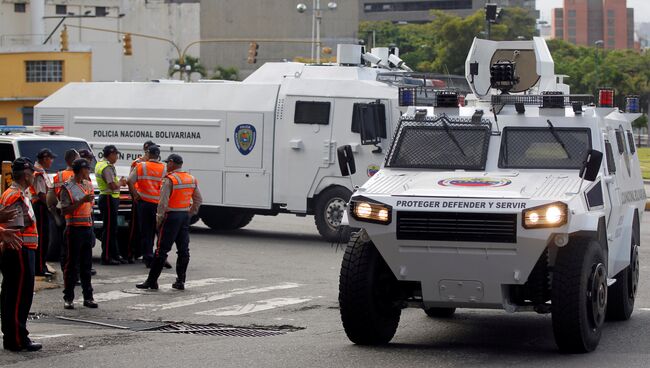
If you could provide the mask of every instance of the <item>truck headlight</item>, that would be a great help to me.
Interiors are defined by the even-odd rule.
[[[522,214],[523,220],[523,227],[527,229],[558,227],[567,223],[568,217],[568,208],[566,204],[561,202],[555,202],[553,203],[524,210]]]
[[[365,201],[351,201],[350,206],[350,213],[352,217],[359,221],[372,222],[382,224],[389,224],[392,219],[392,209],[390,206],[383,204]]]

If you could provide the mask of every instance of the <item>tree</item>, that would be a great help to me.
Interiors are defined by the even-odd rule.
[[[239,80],[239,70],[235,67],[226,67],[218,66],[215,69],[215,73],[209,78],[212,80]]]
[[[188,66],[192,67],[189,73],[196,73],[200,74],[202,78],[206,77],[207,73],[204,67],[200,62],[199,58],[188,55],[184,56],[184,64],[180,63],[179,59],[173,59],[168,72],[168,76],[172,78],[175,73],[181,73],[181,77],[185,73],[187,73],[184,67]],[[180,65],[180,69],[175,68],[176,65]]]

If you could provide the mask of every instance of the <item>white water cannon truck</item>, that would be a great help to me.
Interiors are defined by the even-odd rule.
[[[343,326],[349,339],[356,344],[384,344],[393,339],[403,307],[422,308],[432,318],[451,318],[458,308],[480,308],[551,313],[556,345],[564,352],[590,352],[598,346],[605,320],[628,320],[633,312],[639,278],[640,229],[646,197],[630,123],[640,116],[634,108],[639,101],[629,100],[630,112],[615,108],[613,90],[601,89],[597,106],[591,96],[569,94],[569,89],[554,72],[554,62],[543,38],[526,41],[499,42],[475,39],[466,61],[466,77],[473,91],[465,108],[452,106],[448,91],[436,91],[426,87],[400,88],[399,103],[409,108],[399,122],[381,170],[352,194],[345,221],[362,230],[353,234],[345,252],[340,273],[339,300]],[[342,174],[350,171],[355,156],[349,154],[350,147],[340,147],[339,154]]]
[[[254,215],[276,215],[280,213],[292,213],[300,216],[314,214],[319,233],[327,240],[334,241],[341,235],[338,230],[345,206],[353,190],[350,179],[340,175],[336,163],[337,146],[350,145],[362,170],[352,178],[357,183],[362,183],[378,171],[390,138],[401,112],[398,108],[396,83],[428,83],[417,78],[407,77],[408,67],[398,58],[398,49],[378,48],[366,53],[361,45],[338,45],[336,64],[314,65],[292,62],[268,62],[242,82],[212,81],[193,83],[166,81],[139,83],[70,83],[47,98],[35,107],[35,121],[37,125],[62,127],[65,134],[86,139],[97,153],[107,144],[115,144],[122,153],[117,167],[128,167],[133,160],[141,155],[143,142],[150,140],[161,146],[162,156],[176,152],[184,157],[184,168],[197,178],[203,195],[200,217],[208,227],[223,230],[241,228],[250,222]],[[120,223],[127,224],[129,219],[125,217]]]

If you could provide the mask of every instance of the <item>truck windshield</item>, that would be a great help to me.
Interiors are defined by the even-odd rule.
[[[44,148],[49,148],[52,152],[58,156],[53,162],[52,167],[46,172],[51,173],[55,173],[66,168],[66,164],[64,157],[65,152],[70,149],[75,149],[78,151],[82,149],[91,150],[87,143],[82,141],[35,140],[33,141],[19,141],[18,144],[19,155],[23,157],[29,158],[35,162],[38,161],[36,157],[39,151]],[[95,159],[90,167],[94,168]]]
[[[471,124],[471,120],[451,119],[444,115],[436,118],[427,118],[419,121],[415,120],[401,120],[397,136],[386,158],[386,166],[396,168],[412,168],[450,170],[462,169],[469,170],[484,170],[486,161],[490,134],[490,123]]]
[[[499,168],[525,169],[580,169],[588,151],[592,148],[590,128],[555,128],[550,124],[549,127],[506,127],[503,131],[500,151]]]

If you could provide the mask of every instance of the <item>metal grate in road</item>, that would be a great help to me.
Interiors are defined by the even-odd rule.
[[[251,328],[213,325],[176,324],[170,324],[168,325],[146,330],[146,332],[153,332],[196,335],[207,336],[243,337],[265,337],[283,335],[296,329],[280,328]]]

